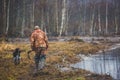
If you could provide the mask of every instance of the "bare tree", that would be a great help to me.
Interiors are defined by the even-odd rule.
[[[55,0],[55,10],[56,22],[56,31],[58,34],[59,30],[58,19],[58,0]]]
[[[1,27],[0,31],[3,35],[5,33],[11,35],[9,36],[14,36],[19,35],[26,36],[27,33],[26,32],[30,33],[34,25],[38,25],[45,31],[50,35],[52,36],[73,35],[71,36],[78,35],[96,35],[97,32],[100,35],[104,35],[104,34],[108,35],[112,32],[117,34],[120,32],[119,23],[120,19],[119,16],[120,1],[118,0],[98,0],[100,1],[92,0],[21,0],[23,1],[15,0],[0,0],[0,27]],[[29,27],[29,31],[28,29]]]
[[[62,3],[63,6],[62,11],[62,15],[61,24],[59,36],[61,36],[63,31],[64,26],[65,28],[65,24],[66,20],[65,22],[66,18],[66,0],[63,0]]]
[[[99,32],[100,34],[102,29],[101,26],[101,20],[100,7],[100,3],[98,6],[98,24],[99,28]]]
[[[93,30],[94,26],[94,22],[95,12],[95,1],[93,1],[93,5],[91,7],[93,11],[92,11],[91,24],[90,33],[92,37],[93,33],[94,29]]]
[[[46,4],[46,0],[43,0],[40,2],[42,6],[40,6],[41,8],[41,29],[44,30],[45,30],[46,26],[45,28],[45,10]]]
[[[3,26],[2,30],[4,30],[2,32],[4,33],[5,32],[6,24],[6,16],[7,18],[6,11],[6,6],[7,8],[6,3],[7,3],[6,0],[3,0],[4,5],[3,6],[4,10],[3,8],[4,12],[3,17]]]
[[[66,15],[64,27],[63,29],[64,35],[67,35],[68,33],[67,28],[68,30],[68,26],[69,18],[70,18],[68,5],[68,1],[66,0],[66,7],[65,5],[66,9],[66,14],[65,12]]]
[[[86,31],[86,26],[85,28],[86,21],[85,23],[86,17],[86,0],[84,0],[84,11],[83,24],[83,35],[87,34],[85,33]]]
[[[34,25],[34,20],[35,8],[35,1],[37,0],[32,0],[31,11],[32,9],[31,18],[31,26],[33,29]]]
[[[115,4],[115,32],[117,35],[118,31],[118,14],[119,14],[118,10],[119,12],[118,3],[116,0],[114,0],[115,2],[114,6]]]
[[[49,18],[50,15],[49,8],[50,10],[49,5],[47,5],[47,11],[46,16],[47,22],[46,20],[47,26],[45,26],[46,28],[46,33],[50,33],[50,30],[48,26],[50,25],[50,20],[49,22],[50,16]],[[49,4],[49,0],[46,0],[46,4]]]
[[[79,21],[78,32],[79,36],[81,34],[83,30],[82,29],[82,23],[83,25],[82,20],[82,4],[83,3],[79,4],[79,9],[78,7],[80,14],[79,13],[80,19],[79,20],[81,21]]]
[[[25,22],[25,0],[23,2],[23,13],[22,20],[21,33],[22,38],[24,36],[24,32]]]
[[[6,30],[6,34],[8,34],[9,24],[9,16],[10,4],[10,0],[8,0],[8,4],[7,11],[7,25]]]
[[[105,32],[107,36],[108,33],[108,4],[107,0],[106,1],[106,31]]]
[[[20,19],[20,10],[18,8],[16,20],[16,25],[14,26],[19,27],[19,24],[18,26]]]
[[[41,13],[42,17],[41,15],[41,29],[43,29],[44,25],[44,9],[42,7]]]

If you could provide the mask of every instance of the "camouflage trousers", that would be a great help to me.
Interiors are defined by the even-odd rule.
[[[39,70],[43,69],[45,65],[46,55],[42,52],[44,52],[46,48],[42,47],[39,47],[37,50],[34,58],[36,66],[36,69]]]

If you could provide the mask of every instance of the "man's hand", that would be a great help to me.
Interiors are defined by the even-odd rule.
[[[33,46],[31,46],[32,51],[36,50],[35,49],[35,47]]]

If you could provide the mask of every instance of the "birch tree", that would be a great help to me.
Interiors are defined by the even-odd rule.
[[[54,36],[60,36],[65,35],[67,36],[72,35],[70,36],[82,35],[86,36],[87,35],[93,35],[97,33],[102,36],[103,35],[111,35],[108,33],[112,33],[119,34],[120,32],[120,26],[119,28],[120,22],[120,9],[119,11],[120,5],[120,1],[118,0],[98,0],[100,1],[92,0],[21,0],[23,1],[17,0],[0,0],[0,34],[5,34],[5,33],[11,36],[11,37],[14,36],[14,37],[20,34],[23,38],[23,36],[28,36],[25,34],[27,30],[30,33],[35,24],[40,26],[42,30],[49,33],[49,35]],[[92,5],[92,7],[89,6]]]
[[[41,14],[41,29],[43,29],[44,23],[44,11],[42,7]]]
[[[8,4],[7,11],[7,23],[6,32],[4,33],[8,34],[9,24],[9,16],[10,4],[10,0],[8,0]]]
[[[98,6],[98,23],[99,29],[99,33],[101,33],[101,19],[100,8],[100,3]]]
[[[56,22],[56,31],[58,34],[59,29],[58,20],[58,0],[55,0],[55,10]]]
[[[70,18],[69,14],[68,1],[69,0],[66,0],[66,2],[65,9],[66,7],[65,16],[66,16],[64,26],[63,31],[65,36],[66,35],[68,34],[67,30],[68,28],[69,16]]]
[[[115,18],[115,32],[117,35],[118,31],[118,10],[119,12],[118,8],[118,4],[116,0],[114,0],[115,2],[114,6],[115,4],[115,16],[114,14]]]
[[[45,29],[45,10],[46,4],[46,0],[42,0],[41,3],[42,7],[41,5],[41,28],[42,30]]]
[[[94,1],[92,6],[91,7],[93,11],[92,11],[91,24],[90,33],[92,37],[93,34],[94,23],[95,11],[95,1]]]
[[[62,16],[61,23],[59,36],[61,36],[63,31],[63,29],[65,26],[66,14],[66,0],[63,0],[62,3],[63,6],[62,11]]]
[[[65,35],[69,34],[68,33],[68,29],[69,19],[70,16],[68,10],[69,12],[69,10],[67,6],[66,13],[66,21],[64,31]]]
[[[84,0],[84,11],[83,24],[83,35],[87,34],[85,32],[86,30],[85,25],[86,21],[85,23],[86,17],[86,0]]]
[[[106,31],[105,32],[107,36],[108,33],[108,4],[107,0],[106,1]]]
[[[23,13],[22,20],[21,33],[22,38],[24,36],[24,32],[25,22],[25,1],[23,1]]]
[[[31,21],[31,26],[33,29],[34,25],[34,19],[35,7],[35,0],[32,0],[32,7],[30,8],[32,8]]]
[[[78,10],[79,8],[80,13],[80,15],[79,13],[80,19],[78,29],[78,33],[80,36],[80,34],[83,30],[82,29],[82,25],[80,24],[84,24],[82,22],[82,4],[80,4]]]
[[[46,33],[50,33],[50,30],[48,26],[50,23],[49,18],[50,20],[49,16],[50,16],[49,12],[50,14],[49,9],[50,9],[48,5],[47,6],[47,14],[46,12],[47,20],[47,24],[46,29]],[[46,3],[49,4],[49,0],[46,0]]]

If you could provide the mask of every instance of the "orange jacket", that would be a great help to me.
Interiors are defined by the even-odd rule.
[[[45,33],[46,32],[41,31],[43,30],[37,29],[33,31],[30,37],[31,46],[36,48],[39,47],[48,47],[48,39]]]

